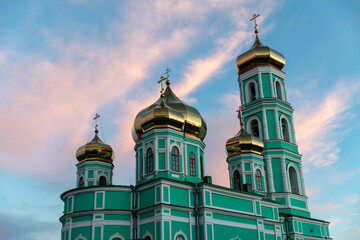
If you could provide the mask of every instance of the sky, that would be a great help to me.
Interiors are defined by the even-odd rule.
[[[185,102],[196,107],[207,122],[208,132],[205,142],[205,170],[207,175],[211,175],[215,184],[229,186],[225,149],[225,142],[239,131],[239,123],[235,112],[240,103],[235,63],[236,57],[250,48],[254,40],[253,23],[249,21],[254,13],[259,13],[259,36],[262,43],[282,53],[286,59],[285,67],[287,94],[294,111],[295,128],[299,150],[302,155],[304,175],[309,207],[313,218],[331,221],[330,232],[333,239],[358,239],[360,232],[360,164],[358,157],[360,126],[360,67],[359,63],[360,47],[360,1],[275,1],[241,1],[237,0],[181,1],[84,1],[80,0],[56,1],[0,1],[0,212],[0,239],[59,239],[61,228],[59,220],[63,210],[63,204],[59,196],[63,192],[76,186],[76,149],[93,138],[95,112],[100,114],[100,138],[112,146],[116,154],[113,184],[128,185],[135,183],[135,155],[131,129],[136,114],[158,98],[160,88],[157,82],[167,67],[171,68],[170,77],[173,91]]]

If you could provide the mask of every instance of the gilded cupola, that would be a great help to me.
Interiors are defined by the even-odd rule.
[[[242,107],[240,107],[238,111],[240,116],[240,125],[241,127],[239,132],[233,137],[229,139],[226,143],[226,150],[228,157],[242,153],[252,153],[261,154],[262,151],[264,146],[262,140],[248,133],[244,128],[244,123],[242,115]]]
[[[263,45],[259,39],[256,21],[256,16],[252,19],[255,20],[255,35],[256,33],[255,41],[251,48],[247,51],[237,57],[236,64],[236,69],[239,74],[243,73],[253,68],[260,66],[271,66],[276,68],[280,70],[284,67],[285,63],[285,58],[282,54],[271,48]]]
[[[96,119],[95,135],[94,137],[91,141],[84,145],[78,148],[76,152],[76,157],[79,162],[86,161],[92,161],[96,160],[108,162],[113,162],[115,156],[111,146],[105,143],[99,138],[98,133],[98,118],[101,116],[97,114],[96,115],[94,119]]]
[[[161,96],[156,102],[140,111],[135,118],[132,134],[134,141],[137,142],[142,139],[142,134],[156,128],[170,128],[181,131],[185,134],[204,140],[207,130],[206,123],[196,108],[188,105],[183,102],[175,95],[170,86],[170,80],[166,77],[162,76],[161,80],[158,82],[166,80],[166,87],[165,91],[161,91]]]

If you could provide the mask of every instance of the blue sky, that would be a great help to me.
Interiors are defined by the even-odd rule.
[[[259,34],[262,43],[282,53],[287,60],[285,65],[287,93],[294,110],[295,127],[300,151],[303,155],[304,176],[312,217],[331,221],[330,233],[334,239],[356,239],[360,232],[360,163],[357,151],[359,145],[360,125],[359,116],[360,70],[358,57],[360,53],[360,1],[178,1],[41,1],[0,1],[0,108],[1,112],[0,157],[0,239],[59,239],[61,226],[58,220],[62,213],[63,205],[59,197],[61,193],[75,186],[76,159],[75,154],[77,148],[93,136],[94,123],[92,119],[96,112],[100,113],[100,137],[112,146],[116,154],[113,184],[135,184],[134,144],[130,132],[136,113],[157,99],[159,94],[158,79],[167,66],[173,70],[170,74],[173,89],[180,98],[196,107],[208,123],[205,169],[216,184],[229,186],[224,142],[238,131],[239,126],[235,110],[240,103],[235,65],[235,58],[250,47],[254,39],[253,23],[249,21],[253,13],[260,13]]]

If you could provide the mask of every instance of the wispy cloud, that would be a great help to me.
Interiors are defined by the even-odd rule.
[[[347,128],[345,120],[350,118],[348,111],[354,104],[353,98],[358,94],[360,85],[359,81],[341,81],[334,85],[331,91],[319,102],[304,101],[304,105],[295,112],[295,120],[297,139],[300,150],[304,156],[302,160],[310,162],[316,166],[325,166],[330,165],[337,161],[340,148],[337,146],[349,129]]]

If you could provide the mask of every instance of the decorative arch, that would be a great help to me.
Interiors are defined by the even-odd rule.
[[[83,236],[81,235],[83,234],[79,234],[75,239],[76,240],[88,240]]]
[[[80,188],[84,187],[84,177],[82,175],[79,177],[78,184],[79,189]]]
[[[108,240],[116,240],[117,238],[123,240],[125,240],[125,238],[117,232],[117,233],[111,236],[110,236]]]
[[[258,99],[259,97],[259,93],[257,81],[255,79],[251,79],[247,81],[245,85],[245,93],[246,103],[249,103]]]
[[[282,81],[278,78],[275,78],[274,81],[275,90],[276,98],[281,100],[285,101],[285,93]]]
[[[281,136],[284,141],[292,143],[293,141],[292,136],[291,125],[289,121],[289,120],[285,114],[282,114],[280,117],[280,122]]]
[[[300,176],[301,178],[300,172],[297,166],[293,163],[288,163],[287,168],[288,182],[290,186],[290,189],[291,193],[296,194],[302,194],[302,191],[300,186],[301,180]]]
[[[248,131],[250,133],[255,136],[257,136],[254,133],[255,130],[252,128],[255,128],[254,123],[256,120],[257,124],[258,136],[262,141],[263,137],[261,123],[261,122],[260,118],[256,116],[253,116],[248,119],[246,124],[246,128]]]
[[[144,239],[149,240],[147,239],[153,240],[153,238],[151,234],[147,231],[146,231],[142,237],[142,239]]]
[[[187,238],[185,234],[185,233],[180,230],[176,233],[175,232],[174,239],[174,240],[187,240]],[[182,236],[182,239],[181,238]]]
[[[106,176],[102,174],[99,176],[98,185],[101,186],[106,186],[108,182]]]
[[[195,156],[194,152],[190,152],[189,155],[189,159],[190,171],[190,175],[192,176],[196,176],[196,163]]]
[[[267,191],[266,184],[267,184],[264,170],[263,171],[263,167],[260,167],[258,166],[254,168],[255,180],[256,190],[261,191]],[[261,181],[262,187],[261,189],[263,190],[258,190],[258,181],[256,173],[259,172],[260,172],[261,176]]]
[[[235,169],[233,172],[232,176],[234,177],[232,177],[233,181],[233,188],[236,190],[241,190],[241,175],[239,169]]]
[[[180,152],[178,146],[172,146],[171,151],[171,170],[173,171],[180,172]]]
[[[153,149],[152,147],[148,147],[146,151],[146,170],[147,168],[146,172],[149,173],[153,172],[154,168],[154,158]]]

